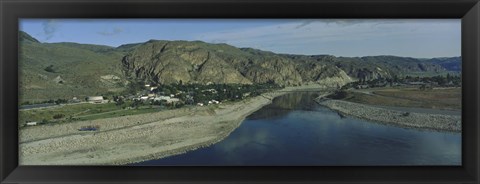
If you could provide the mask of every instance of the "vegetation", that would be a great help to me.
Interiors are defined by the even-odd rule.
[[[438,87],[461,87],[461,75],[455,75],[448,73],[445,75],[440,75],[428,77],[420,77],[418,76],[414,77],[410,76],[400,77],[396,76],[396,75],[391,78],[379,78],[372,80],[361,80],[350,83],[342,87],[342,89],[357,88],[365,88],[394,86],[411,85],[418,85],[420,89],[428,89],[427,85],[431,87],[435,86]]]
[[[100,80],[101,76],[112,75],[122,77],[122,73],[119,64],[125,52],[115,51],[110,47],[84,44],[66,43],[40,43],[37,41],[29,41],[33,39],[25,33],[21,39],[29,42],[23,41],[19,43],[19,72],[20,102],[28,101],[37,103],[45,100],[62,98],[63,99],[72,99],[74,96],[80,98],[96,95],[110,91],[122,91],[123,85],[113,80],[108,81]],[[59,76],[63,79],[63,84],[59,84],[52,80]]]
[[[348,95],[348,93],[344,90],[340,90],[338,91],[337,91],[327,96],[327,98],[336,99],[345,99]]]
[[[46,71],[51,73],[55,73],[55,70],[53,69],[53,65],[50,65],[44,69]]]
[[[53,119],[60,119],[65,117],[65,115],[63,114],[57,114],[53,116]]]
[[[461,88],[449,88],[425,90],[412,87],[407,88],[403,87],[404,88],[375,88],[364,90],[352,90],[346,91],[340,90],[330,96],[330,98],[346,100],[347,101],[372,105],[379,105],[401,107],[412,107],[423,108],[440,109],[461,110]]]
[[[243,99],[247,97],[256,96],[260,95],[262,93],[280,88],[280,86],[272,83],[267,83],[263,84],[212,84],[208,85],[196,84],[180,84],[162,85],[152,92],[162,95],[175,95],[181,100],[187,103],[187,104],[202,103],[208,104],[208,101],[212,100],[221,101],[237,101]]]

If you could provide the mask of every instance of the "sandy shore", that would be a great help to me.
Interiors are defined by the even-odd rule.
[[[392,124],[408,127],[429,129],[436,130],[456,132],[461,132],[461,116],[457,115],[451,115],[427,113],[419,113],[411,111],[403,111],[372,106],[368,105],[344,101],[342,100],[325,99],[323,100],[317,100],[319,104],[323,105],[333,110],[335,110],[341,113],[359,118],[377,122]]]
[[[320,86],[309,86],[305,87],[292,87],[251,98],[236,103],[220,104],[218,108],[204,107],[191,107],[146,114],[135,115],[111,118],[62,124],[23,128],[20,133],[19,160],[20,165],[119,165],[157,159],[168,156],[179,154],[202,147],[208,146],[222,140],[241,124],[245,117],[272,102],[271,99],[289,92],[297,90],[320,88]],[[81,132],[76,129],[88,125],[100,125],[102,130],[94,132]]]

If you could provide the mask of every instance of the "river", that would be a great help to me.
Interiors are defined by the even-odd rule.
[[[288,166],[303,165],[326,166],[380,166],[384,165],[395,166],[406,165],[410,166],[417,165],[461,165],[461,133],[442,132],[400,127],[376,123],[349,117],[344,117],[331,110],[317,104],[312,100],[318,95],[311,92],[303,92],[284,95],[274,99],[273,103],[264,107],[247,117],[238,128],[222,141],[208,147],[202,148],[179,155],[138,163],[132,165],[151,166],[172,166],[176,165],[189,166]]]

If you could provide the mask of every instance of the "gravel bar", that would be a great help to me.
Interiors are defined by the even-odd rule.
[[[437,130],[455,132],[461,132],[461,116],[455,115],[436,114],[428,113],[420,113],[404,111],[395,110],[377,107],[351,102],[341,100],[325,99],[317,99],[316,101],[321,105],[325,106],[340,113],[358,118],[382,123],[393,124],[407,127]]]

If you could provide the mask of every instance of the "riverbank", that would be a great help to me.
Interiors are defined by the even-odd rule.
[[[217,108],[205,107],[193,107],[162,111],[154,113],[93,120],[62,124],[40,126],[23,129],[20,133],[20,143],[19,147],[20,155],[19,161],[20,165],[120,165],[162,158],[168,156],[179,154],[202,147],[208,146],[217,142],[228,136],[249,115],[264,106],[271,103],[273,98],[297,90],[302,90],[302,87],[295,87],[268,93],[239,102],[220,104]],[[99,125],[101,129],[95,132],[81,132],[77,130],[80,126]]]
[[[357,103],[340,100],[327,99],[317,100],[317,102],[321,105],[325,106],[342,114],[344,114],[367,120],[383,123],[393,124],[407,127],[431,129],[436,130],[456,132],[461,132],[461,116],[455,115],[451,115],[427,113],[422,113],[403,111],[395,110]]]

